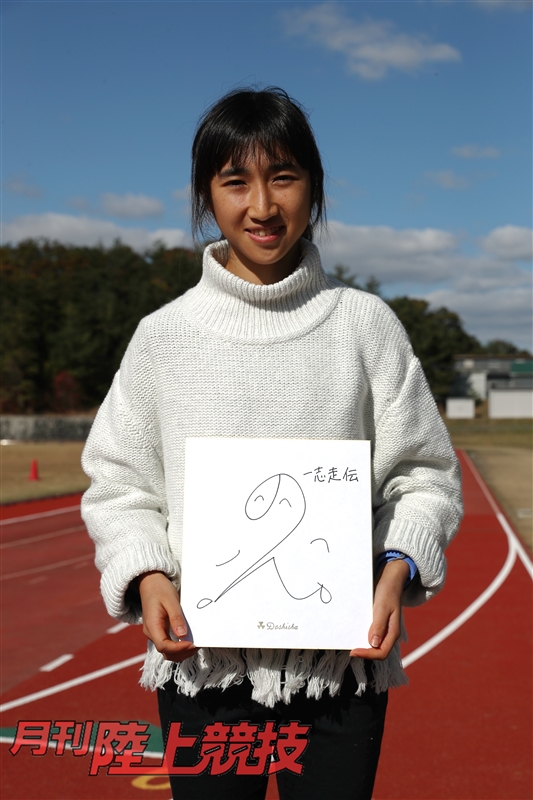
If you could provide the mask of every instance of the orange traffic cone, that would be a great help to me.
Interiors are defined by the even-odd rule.
[[[34,459],[31,463],[30,473],[28,477],[28,480],[33,481],[39,481],[38,463],[36,459]]]

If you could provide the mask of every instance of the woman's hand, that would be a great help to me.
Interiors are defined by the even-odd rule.
[[[193,655],[199,650],[187,638],[187,625],[182,612],[178,593],[171,581],[162,572],[148,572],[138,577],[138,587],[141,600],[143,616],[143,632],[151,640],[158,651],[169,661],[180,662]],[[170,635],[170,631],[181,641],[174,641]]]
[[[374,660],[384,660],[389,654],[400,635],[401,625],[401,599],[404,587],[409,574],[409,566],[402,560],[395,560],[387,563],[378,575],[374,594],[373,621],[369,631],[369,642],[372,648],[366,649],[361,648],[350,651],[351,656]]]

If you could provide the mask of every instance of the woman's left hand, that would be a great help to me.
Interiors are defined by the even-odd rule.
[[[373,660],[384,660],[389,654],[400,635],[401,625],[401,600],[405,584],[409,574],[409,568],[403,559],[387,562],[379,575],[378,575],[374,594],[373,615],[373,622],[369,631],[369,642],[372,646],[368,649],[361,648],[352,650],[350,656]]]

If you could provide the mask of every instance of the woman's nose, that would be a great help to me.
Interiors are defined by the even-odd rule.
[[[264,186],[259,186],[254,189],[250,199],[249,216],[258,219],[265,220],[275,216],[278,214],[278,207],[270,193],[268,187]]]

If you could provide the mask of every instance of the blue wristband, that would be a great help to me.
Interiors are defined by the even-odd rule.
[[[409,574],[405,582],[404,590],[409,585],[417,574],[418,570],[414,561],[403,553],[399,551],[388,550],[378,555],[375,561],[375,570],[376,572],[385,564],[391,561],[398,560],[404,560],[409,568]]]

